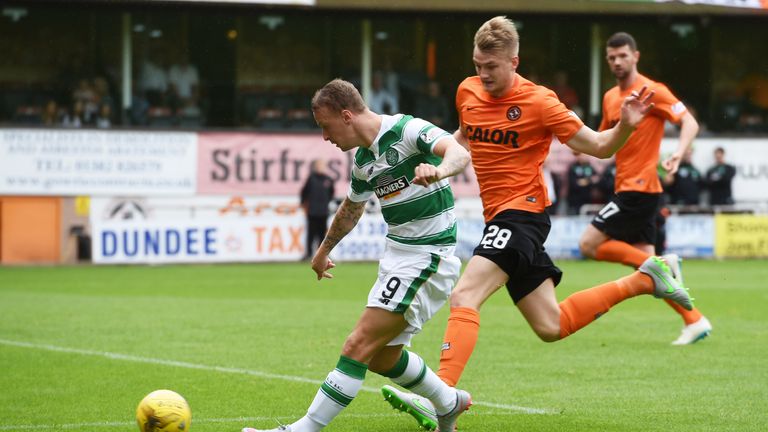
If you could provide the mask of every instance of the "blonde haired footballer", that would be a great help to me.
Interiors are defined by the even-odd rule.
[[[334,217],[331,227],[312,260],[312,267],[319,280],[333,277],[330,271],[335,265],[328,256],[342,238],[354,228],[363,213],[366,201],[374,195],[378,197],[388,229],[385,252],[379,264],[378,276],[368,296],[367,306],[355,327],[345,342],[336,368],[330,372],[316,394],[305,416],[288,425],[283,425],[269,431],[314,432],[323,429],[355,398],[369,369],[431,401],[429,411],[419,413],[420,425],[430,430],[454,431],[457,417],[471,405],[470,395],[465,391],[448,386],[435,374],[417,354],[403,349],[446,301],[459,275],[461,263],[454,255],[456,232],[453,197],[447,178],[462,171],[469,162],[469,154],[450,134],[424,120],[401,114],[391,116],[374,113],[366,107],[357,89],[348,82],[336,79],[317,91],[312,101],[312,108],[317,124],[322,128],[323,138],[345,152],[356,148],[350,191]],[[260,432],[245,427],[242,432]]]
[[[542,174],[542,165],[548,154],[554,136],[573,150],[603,158],[609,157],[619,150],[653,105],[650,101],[654,93],[642,88],[627,95],[622,101],[619,120],[614,127],[598,132],[589,128],[560,102],[554,92],[519,75],[519,40],[513,22],[502,16],[489,19],[477,30],[472,58],[477,75],[466,78],[458,87],[456,101],[460,127],[454,134],[455,139],[470,150],[474,169],[477,176],[486,224],[483,236],[452,293],[450,301],[451,310],[444,336],[438,376],[451,386],[457,384],[475,348],[480,328],[480,309],[487,299],[503,286],[537,337],[547,342],[562,340],[590,324],[617,303],[639,295],[651,295],[671,299],[687,309],[693,309],[691,299],[661,257],[649,257],[632,275],[573,293],[558,303],[555,290],[563,275],[548,255],[543,245],[549,233],[550,221],[545,209],[550,204]],[[429,404],[413,394],[397,391],[393,394],[400,404],[410,407]]]

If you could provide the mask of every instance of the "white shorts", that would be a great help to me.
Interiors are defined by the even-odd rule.
[[[411,337],[421,331],[423,325],[444,305],[457,281],[460,273],[461,261],[453,255],[453,248],[447,248],[448,255],[441,255],[392,246],[388,243],[383,257],[380,261],[377,281],[369,293],[367,307],[379,308],[398,313],[403,313],[408,325],[405,331],[391,341],[387,346],[400,345],[410,346]]]

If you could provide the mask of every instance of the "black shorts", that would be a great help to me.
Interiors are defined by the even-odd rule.
[[[612,197],[611,201],[603,207],[591,222],[593,226],[613,239],[619,240],[631,244],[639,243],[656,244],[656,219],[660,204],[661,195],[636,192],[620,192]]]
[[[553,262],[546,252],[543,246],[551,227],[549,216],[545,213],[533,213],[516,210],[507,210],[500,213],[487,223],[484,230],[483,238],[474,251],[474,255],[481,256],[492,261],[508,274],[509,279],[506,285],[509,294],[515,304],[538,287],[542,282],[551,277],[557,286],[562,278],[562,272]]]

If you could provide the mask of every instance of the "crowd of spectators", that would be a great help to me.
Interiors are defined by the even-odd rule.
[[[134,78],[130,106],[124,119],[117,103],[118,91],[116,81],[108,79],[108,73],[88,73],[73,60],[63,64],[56,80],[58,88],[39,92],[37,97],[21,101],[12,106],[11,123],[19,125],[38,125],[76,128],[81,127],[108,128],[116,124],[149,127],[200,127],[205,125],[206,100],[201,93],[201,79],[198,69],[183,51],[172,55],[159,49],[152,49],[138,65]],[[386,114],[405,112],[424,118],[443,128],[450,129],[457,127],[456,116],[451,103],[453,95],[439,83],[422,74],[377,70],[373,72],[369,105],[374,111]],[[238,88],[235,126],[271,130],[308,130],[316,128],[308,104],[312,94],[309,88]],[[717,95],[710,123],[700,122],[700,136],[710,135],[714,132],[768,133],[768,78],[752,74],[729,86],[724,86]],[[552,75],[539,78],[534,71],[529,76],[542,82],[556,93],[561,101],[581,118],[585,118],[585,111],[578,94],[565,71],[555,71]],[[688,106],[694,112],[695,106]]]
[[[92,79],[84,78],[77,79],[76,83],[65,87],[63,91],[53,92],[44,95],[40,104],[25,104],[17,107],[14,118],[15,122],[22,125],[73,128],[80,128],[89,127],[102,129],[111,127],[114,121],[113,116],[115,109],[115,100],[110,91],[108,80],[100,75]]]
[[[695,207],[706,205],[715,206],[730,205],[734,203],[732,193],[732,181],[736,174],[736,168],[725,161],[725,150],[719,147],[714,150],[714,157],[715,163],[703,173],[693,165],[691,159],[693,152],[692,148],[685,154],[678,170],[674,175],[666,174],[662,176],[662,182],[670,204]]]
[[[724,149],[719,147],[714,150],[714,164],[705,171],[695,166],[692,161],[693,148],[689,150],[683,157],[677,172],[671,175],[660,169],[660,176],[664,190],[664,203],[692,211],[696,211],[713,206],[725,206],[734,204],[731,185],[736,173],[736,168],[726,162]],[[586,205],[601,205],[607,203],[614,191],[615,163],[611,163],[602,167],[596,164],[594,159],[574,151],[574,161],[568,165],[567,169],[563,174],[553,176],[554,194],[559,204],[550,209],[550,214],[563,214],[574,215],[583,213]]]
[[[368,104],[372,111],[383,114],[407,113],[427,120],[447,130],[455,130],[457,122],[455,112],[451,109],[450,98],[445,96],[440,83],[420,74],[397,73],[386,70],[377,70],[372,74],[371,87]],[[239,125],[245,127],[254,127],[264,130],[316,130],[316,126],[309,106],[314,88],[295,89],[277,88],[255,88],[239,89]],[[360,77],[351,80],[356,86],[361,87]]]
[[[168,66],[168,57],[162,50],[154,49],[148,55],[142,63],[138,74],[138,78],[133,88],[132,103],[129,112],[129,117],[131,124],[135,125],[155,127],[172,127],[177,126],[194,127],[203,126],[203,113],[201,108],[200,89],[200,77],[197,67],[191,63],[187,54],[182,52],[178,56],[178,61]]]
[[[567,214],[572,215],[579,214],[580,210],[583,205],[592,203],[603,199],[597,187],[600,178],[596,169],[589,161],[590,156],[574,151],[573,153],[576,159],[568,168],[567,175]]]
[[[11,122],[18,125],[75,128],[109,128],[117,124],[124,124],[120,114],[116,85],[108,77],[108,72],[92,74],[75,59],[69,59],[62,64],[56,78],[55,85],[48,89],[20,93],[19,101],[14,104]],[[129,125],[153,127],[197,126],[203,125],[203,116],[200,106],[200,78],[197,69],[184,54],[179,61],[169,66],[165,64],[167,57],[158,51],[153,51],[141,65],[134,78],[132,104],[127,113],[127,121]]]

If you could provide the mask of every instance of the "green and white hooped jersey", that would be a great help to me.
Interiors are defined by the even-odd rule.
[[[382,115],[382,125],[378,135],[369,148],[360,147],[355,154],[349,199],[356,202],[366,201],[374,194],[379,198],[383,217],[388,225],[387,239],[399,245],[418,247],[421,251],[440,253],[442,248],[456,245],[456,223],[453,194],[447,179],[443,179],[426,187],[412,184],[415,167],[423,162],[438,166],[442,159],[433,153],[434,145],[442,138],[451,135],[444,130],[424,120],[410,116],[399,114],[394,116]]]

